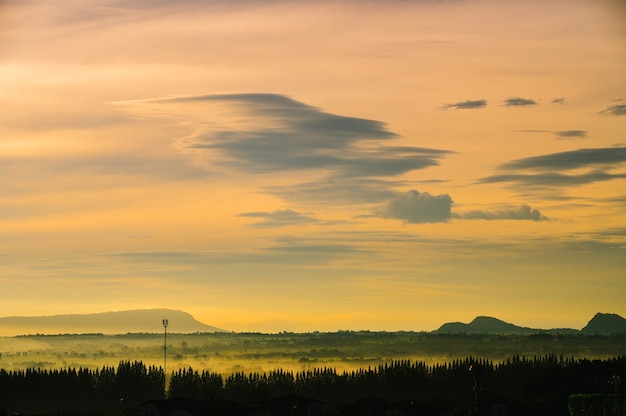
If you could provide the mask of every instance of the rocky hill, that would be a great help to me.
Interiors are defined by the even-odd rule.
[[[191,315],[183,311],[168,309],[145,309],[143,310],[136,310],[87,314],[79,314],[44,316],[10,317],[0,318],[0,334],[6,336],[36,334],[80,334],[91,333],[114,334],[137,333],[158,333],[163,332],[162,320],[168,318],[168,333],[222,332],[221,329],[199,322]]]
[[[597,333],[602,334],[626,334],[626,319],[617,314],[597,313],[582,330],[567,328],[559,328],[545,329],[522,327],[491,317],[483,316],[479,316],[469,323],[453,322],[443,324],[439,329],[432,332],[436,333],[462,333],[475,334],[479,333],[510,334],[533,334],[538,333],[561,334],[569,334],[582,333],[593,334]]]
[[[453,322],[442,325],[439,329],[434,332],[439,333],[486,333],[514,334],[534,333],[538,330],[518,326],[492,317],[483,316],[479,316],[469,323]]]
[[[595,333],[606,334],[613,333],[626,334],[626,319],[616,314],[604,313],[597,313],[582,330],[583,333],[589,333],[593,334]]]

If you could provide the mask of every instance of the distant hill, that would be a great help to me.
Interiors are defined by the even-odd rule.
[[[469,323],[453,322],[444,324],[438,329],[432,332],[437,333],[461,333],[476,334],[480,333],[491,334],[535,334],[539,333],[554,334],[574,334],[581,331],[570,328],[561,328],[543,329],[523,327],[519,326],[491,317],[483,316],[479,316]]]
[[[191,315],[183,311],[168,309],[145,309],[143,310],[136,310],[87,314],[54,315],[50,316],[6,317],[0,319],[0,334],[6,336],[36,334],[61,334],[65,333],[76,334],[93,333],[114,334],[137,333],[156,333],[163,332],[162,319],[168,318],[168,333],[224,332],[220,329],[200,322]]]
[[[626,319],[616,314],[604,313],[597,313],[582,330],[583,333],[602,333],[600,334],[613,333],[626,334]]]
[[[453,322],[442,325],[439,329],[433,332],[440,333],[493,333],[510,334],[514,333],[525,334],[538,332],[538,330],[519,326],[491,317],[483,316],[479,316],[469,323]]]

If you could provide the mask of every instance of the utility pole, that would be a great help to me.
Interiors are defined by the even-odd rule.
[[[161,322],[163,323],[164,331],[164,348],[163,346],[164,354],[164,390],[167,390],[167,333],[168,319],[166,318]]]

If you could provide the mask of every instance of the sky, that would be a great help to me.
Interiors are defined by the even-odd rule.
[[[486,314],[521,326],[582,328],[596,312],[626,314],[626,3],[606,0],[504,1],[488,0],[294,1],[272,0],[130,0],[3,0],[0,9],[0,316],[31,316],[155,308],[181,309],[207,324],[233,331],[433,330],[450,321],[467,322]]]

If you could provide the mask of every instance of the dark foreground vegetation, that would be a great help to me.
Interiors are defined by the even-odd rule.
[[[515,356],[497,363],[484,359],[465,358],[442,364],[429,365],[421,361],[400,360],[357,370],[340,372],[328,367],[288,371],[279,369],[263,373],[234,373],[227,376],[205,370],[180,369],[168,376],[168,396],[195,399],[217,398],[237,406],[239,414],[297,414],[293,405],[289,412],[273,411],[268,403],[280,397],[310,397],[325,405],[317,410],[326,414],[353,415],[389,415],[391,407],[383,403],[395,403],[397,415],[402,403],[411,403],[415,411],[403,414],[473,414],[478,398],[481,414],[491,415],[495,405],[505,406],[507,415],[581,415],[590,414],[623,415],[626,410],[623,397],[626,392],[626,356],[591,360],[551,354],[533,357]],[[35,369],[8,371],[0,369],[0,403],[7,413],[20,412],[27,414],[89,414],[93,415],[138,414],[147,402],[163,404],[165,377],[162,367],[148,366],[139,361],[123,361],[118,366],[92,370],[84,368],[55,370]],[[609,413],[588,413],[586,409],[606,407],[606,397],[612,398]],[[232,406],[230,411],[205,410],[212,415],[235,414]],[[479,387],[477,398],[476,383]]]

